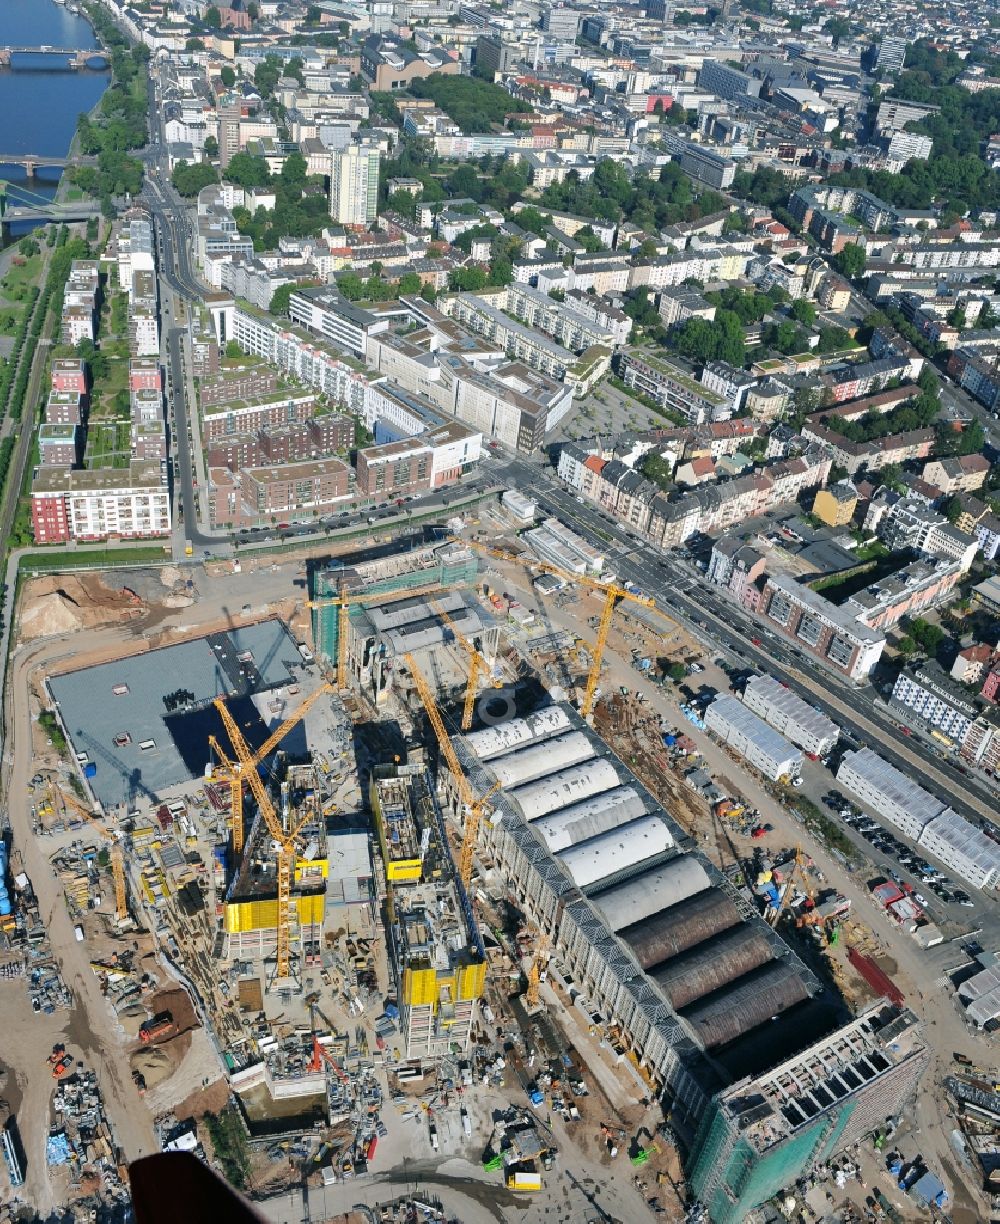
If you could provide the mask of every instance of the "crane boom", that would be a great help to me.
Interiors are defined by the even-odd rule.
[[[455,776],[463,809],[467,812],[472,806],[474,801],[471,786],[459,762],[445,727],[429,684],[418,667],[412,654],[407,653],[403,657],[409,668],[425,710],[429,718],[443,756]]]
[[[474,853],[477,842],[482,814],[493,795],[501,789],[501,783],[497,780],[483,796],[472,804],[467,815],[459,859],[459,877],[467,891],[471,881]]]
[[[258,771],[256,763],[235,720],[221,698],[216,698],[214,704],[220,715],[241,768],[241,774],[246,776],[267,828],[276,843],[277,909],[276,936],[276,975],[280,980],[289,976],[290,954],[290,921],[292,864],[294,856],[294,834],[290,835],[282,826]]]
[[[431,601],[431,606],[448,626],[457,640],[469,656],[469,672],[466,686],[461,727],[463,732],[467,731],[471,728],[475,702],[478,690],[478,679],[484,665],[485,660],[469,639],[458,629],[446,609],[436,601]]]
[[[582,717],[586,719],[591,714],[599,682],[604,653],[615,609],[619,601],[627,601],[649,608],[657,608],[654,600],[616,584],[601,581],[588,575],[574,573],[548,563],[523,556],[519,556],[497,548],[474,541],[461,541],[470,547],[496,558],[524,565],[530,565],[543,572],[554,574],[574,583],[580,584],[605,595],[591,666],[580,711]]]

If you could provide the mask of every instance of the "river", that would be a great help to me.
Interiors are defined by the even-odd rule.
[[[61,173],[59,168],[39,168],[36,178],[28,179],[23,167],[3,163],[2,154],[34,154],[47,157],[65,156],[74,137],[78,114],[89,111],[97,103],[110,81],[108,70],[72,69],[53,55],[15,55],[11,68],[0,66],[0,116],[4,117],[0,139],[0,178],[50,199],[54,195]],[[71,13],[67,7],[50,0],[0,0],[0,47],[21,46],[50,46],[83,49],[97,46],[93,30],[85,18]],[[27,223],[11,226],[15,236],[32,227]]]

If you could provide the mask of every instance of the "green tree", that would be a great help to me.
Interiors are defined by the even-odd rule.
[[[236,82],[236,75],[235,70],[227,64],[222,66],[220,73],[220,82],[228,89],[232,89]]]
[[[846,279],[853,280],[859,279],[865,273],[866,257],[864,248],[858,244],[848,243],[840,252],[832,257],[831,261],[837,269]]]
[[[202,16],[202,21],[206,27],[217,30],[222,28],[222,22],[220,9],[213,5],[207,8]]]
[[[962,512],[962,506],[960,498],[953,494],[939,509],[953,526],[961,516]]]
[[[815,323],[816,313],[815,307],[809,302],[804,299],[798,299],[789,304],[788,311],[790,317],[797,322],[808,327]]]
[[[191,52],[205,50],[205,45],[202,39],[195,37],[186,39],[185,50]]]
[[[243,152],[238,152],[232,156],[224,172],[225,179],[246,189],[265,186],[270,183],[271,178],[266,160],[262,157]]]
[[[406,272],[400,278],[398,284],[398,292],[400,296],[411,296],[415,294],[419,294],[422,288],[422,281],[419,275],[415,272]]]
[[[218,141],[216,137],[210,135],[205,138],[204,147],[204,152],[207,157],[214,158],[218,156],[219,150]]]
[[[204,162],[189,164],[181,160],[175,167],[171,177],[172,184],[179,194],[188,198],[196,196],[206,186],[218,182],[218,176],[215,169],[211,164]]]
[[[897,649],[898,653],[905,657],[911,656],[916,650],[916,644],[910,636],[903,636],[897,644]]]
[[[845,19],[837,17],[829,18],[825,23],[823,27],[826,32],[830,34],[835,48],[839,46],[840,41],[849,35],[851,31],[850,23]]]
[[[278,287],[273,293],[268,308],[270,313],[277,316],[288,317],[289,313],[290,296],[299,287],[293,282],[289,282]]]
[[[18,244],[18,250],[20,254],[26,257],[31,257],[40,253],[40,247],[37,241],[29,237],[24,237]]]
[[[229,359],[238,359],[243,356],[243,352],[239,344],[234,339],[227,342],[225,349],[225,356]]]

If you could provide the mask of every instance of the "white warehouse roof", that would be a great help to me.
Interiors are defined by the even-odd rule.
[[[601,758],[571,767],[548,777],[516,788],[508,792],[508,798],[516,800],[525,818],[529,822],[554,811],[618,786],[620,782],[617,772],[609,760]]]
[[[548,736],[564,731],[570,727],[570,719],[565,709],[557,704],[538,711],[524,718],[516,718],[466,735],[466,742],[471,750],[482,760],[488,760]]]
[[[664,821],[655,816],[647,815],[560,852],[557,856],[569,871],[578,887],[585,888],[618,872],[642,862],[673,847],[674,840]]]
[[[728,694],[718,695],[704,713],[706,726],[730,742],[759,768],[767,762],[773,774],[796,770],[801,763],[801,752],[756,714],[736,698]]]
[[[534,827],[543,837],[550,851],[554,853],[619,827],[645,814],[645,803],[634,787],[619,787],[546,816],[535,822]]]
[[[995,965],[985,969],[960,985],[958,989],[959,998],[966,1004],[966,1015],[981,1028],[1000,1014],[1000,966]]]
[[[518,786],[588,760],[595,756],[595,751],[587,736],[578,730],[563,735],[524,747],[494,759],[490,763],[490,767],[505,789]]]
[[[713,881],[695,855],[684,855],[645,873],[592,899],[597,908],[603,913],[612,931],[617,932],[658,912],[710,887]]]

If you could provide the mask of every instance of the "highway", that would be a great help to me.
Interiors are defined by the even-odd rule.
[[[508,482],[536,500],[545,511],[560,518],[609,557],[609,565],[621,580],[630,580],[701,639],[710,638],[712,644],[747,665],[769,673],[833,718],[858,745],[869,745],[908,776],[918,775],[957,811],[976,824],[995,823],[995,798],[984,785],[982,796],[971,789],[979,781],[961,773],[947,761],[928,759],[902,740],[898,727],[875,706],[872,686],[857,688],[816,661],[798,662],[796,648],[766,630],[746,612],[711,587],[679,558],[661,553],[622,528],[554,483],[552,475],[523,459],[511,459],[501,471]],[[751,639],[762,641],[758,648]]]

